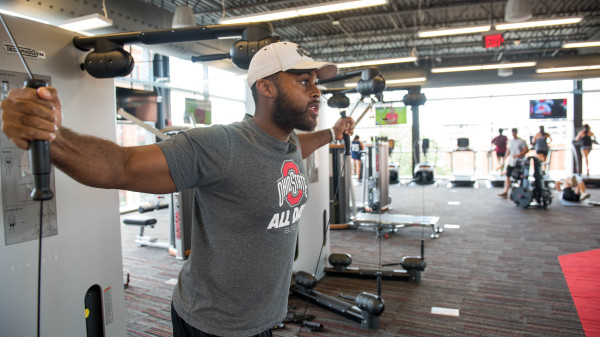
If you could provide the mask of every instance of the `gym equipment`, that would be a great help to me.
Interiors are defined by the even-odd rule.
[[[30,141],[28,153],[29,157],[29,163],[33,177],[33,189],[30,196],[32,200],[39,201],[52,199],[54,195],[50,187],[50,175],[51,171],[50,154],[50,141],[34,140]],[[2,15],[0,13],[0,20],[21,62],[28,75],[28,79],[25,83],[25,87],[36,89],[47,86],[47,82],[40,78],[35,78],[23,56],[20,49]]]
[[[399,214],[358,213],[353,220],[359,226],[363,228],[372,228],[376,233],[377,237],[386,233],[391,233],[395,232],[399,229],[412,226],[431,227],[432,231],[431,238],[435,239],[439,237],[439,234],[443,232],[443,228],[438,226],[439,217],[435,216],[419,216]]]
[[[427,161],[427,153],[429,149],[430,145],[430,140],[426,138],[422,140],[422,147],[421,145],[423,156],[425,161],[417,163],[413,169],[413,178],[404,184],[408,185],[414,183],[418,185],[426,185],[437,184],[434,178],[434,171],[435,165]],[[416,160],[421,158],[418,155],[418,144],[413,145],[413,157],[413,161],[418,161]]]
[[[378,282],[378,295],[365,292],[360,293],[354,297],[342,294],[339,297],[355,302],[352,304],[337,298],[320,292],[314,289],[317,281],[314,275],[301,271],[295,273],[293,278],[294,282],[290,288],[292,293],[307,299],[329,310],[360,323],[361,327],[373,330],[379,328],[379,317],[383,312],[385,308],[384,302],[381,296],[380,278]]]
[[[531,156],[518,160],[511,174],[513,187],[509,197],[516,205],[523,208],[527,208],[531,205],[542,207],[545,209],[552,203],[552,193],[544,182],[540,160],[535,156]],[[530,180],[530,163],[532,160],[534,164],[533,177],[533,184]]]
[[[147,202],[142,204],[138,207],[138,212],[141,213],[168,208],[170,204],[169,203],[169,202],[161,198],[159,198],[156,203]]]
[[[426,264],[423,254],[419,257],[410,256],[404,257],[399,263],[383,264],[381,266],[389,266],[400,265],[405,270],[388,270],[370,269],[350,267],[352,260],[351,255],[346,253],[334,253],[329,256],[328,260],[332,267],[325,267],[325,273],[329,276],[338,276],[364,278],[375,278],[380,277],[386,280],[397,280],[414,281],[420,284],[421,278],[421,273],[425,270]]]
[[[127,225],[134,225],[139,226],[139,231],[135,241],[138,246],[147,246],[160,248],[164,248],[168,249],[170,246],[170,242],[164,242],[158,241],[158,238],[153,236],[144,236],[144,231],[145,227],[155,228],[153,226],[157,223],[157,219],[153,218],[145,218],[143,219],[124,219],[123,223]]]
[[[409,183],[413,182],[419,185],[430,185],[435,183],[434,174],[434,166],[431,164],[426,162],[424,163],[419,163],[415,166],[413,174],[413,179],[410,180]]]
[[[38,300],[40,304],[40,331],[43,336],[92,336],[86,332],[85,299],[89,288],[97,284],[94,297],[101,297],[103,337],[123,336],[126,330],[120,226],[118,194],[116,190],[90,188],[78,183],[61,172],[50,169],[50,188],[54,193],[54,198],[43,202],[43,225],[40,231],[38,218],[40,203],[31,200],[30,195],[33,178],[28,166],[8,168],[2,164],[0,171],[2,175],[2,228],[0,235],[0,267],[2,271],[0,294],[0,334],[8,336],[36,336],[35,316]],[[117,132],[114,114],[114,84],[112,80],[97,81],[76,67],[65,66],[84,62],[71,44],[75,33],[56,27],[12,16],[4,16],[6,21],[23,50],[27,51],[28,61],[35,78],[39,78],[68,94],[61,97],[63,112],[63,126],[115,141]],[[15,50],[8,48],[0,63],[0,82],[6,82],[9,89],[20,88],[29,76],[24,72],[18,72],[22,65]],[[0,137],[0,158],[12,157],[15,163],[27,163],[27,152],[18,149],[5,137]],[[37,282],[38,238],[41,233],[43,240],[40,298],[36,292]],[[10,41],[5,32],[0,28],[0,41]]]
[[[488,170],[490,173],[485,185],[489,188],[496,187],[504,187],[505,180],[505,176],[501,175],[501,172],[497,170],[494,170],[493,165],[494,159],[493,159],[496,155],[495,149],[491,149],[487,152]]]
[[[361,94],[361,98],[351,110],[350,115],[354,112],[360,102],[367,97],[371,97],[371,102],[354,123],[357,124],[371,108],[375,99],[382,100],[382,93],[385,88],[385,80],[379,72],[378,67],[367,67],[346,72],[338,75],[333,78],[318,82],[321,84],[347,79],[360,75],[361,79],[357,82],[357,87],[352,89],[330,89],[322,90],[322,94],[332,94],[327,103],[328,107],[340,109],[340,114],[345,118],[345,109],[349,107],[350,103],[349,99],[345,95],[346,93],[357,92]],[[330,196],[334,199],[331,203],[332,222],[333,228],[346,227],[350,224],[350,196],[354,199],[353,191],[351,187],[351,169],[346,173],[341,170],[342,167],[351,167],[350,150],[350,139],[344,135],[344,150],[346,151],[341,152],[341,147],[334,145],[330,145],[330,150],[332,154],[332,170],[333,174],[330,180]],[[389,181],[388,167],[386,166],[385,171],[386,181]],[[363,181],[367,180],[367,171],[366,167],[363,173],[364,178]],[[380,176],[385,173],[379,172]]]
[[[40,201],[39,223],[38,268],[38,282],[37,289],[38,299],[36,325],[38,337],[40,336],[40,311],[42,256],[43,220],[43,201],[52,199],[54,195],[50,187],[51,160],[50,159],[50,142],[43,140],[33,140],[29,142],[28,156],[29,158],[29,164],[33,178],[33,189],[30,194],[30,198],[35,201]],[[0,13],[0,20],[7,34],[27,73],[28,78],[24,85],[26,87],[36,89],[47,86],[47,82],[41,79],[34,77],[29,67],[22,54],[20,49],[2,15]],[[16,223],[10,223],[14,230]]]
[[[191,249],[191,231],[194,203],[193,189],[175,193],[170,195],[171,202],[167,202],[160,198],[155,204],[149,203],[145,203],[138,208],[138,213],[144,213],[151,211],[167,208],[172,204],[173,206],[170,211],[169,224],[169,241],[159,241],[157,237],[144,235],[145,227],[154,228],[157,222],[155,218],[142,217],[123,219],[125,225],[139,226],[139,231],[135,241],[138,246],[145,246],[168,249],[166,250],[178,259],[185,259],[189,256]]]
[[[128,75],[133,70],[134,64],[132,56],[123,49],[123,45],[140,42],[148,45],[157,44],[218,39],[218,38],[235,37],[241,36],[243,38],[235,42],[228,53],[223,54],[207,55],[192,58],[192,62],[217,60],[231,58],[233,63],[240,69],[247,69],[253,55],[263,46],[279,41],[278,37],[272,36],[273,29],[271,24],[267,22],[256,23],[198,26],[137,32],[121,33],[92,36],[78,36],[73,39],[73,45],[80,50],[85,51],[92,50],[81,65],[91,76],[98,78],[110,78]]]
[[[363,201],[364,203],[363,210],[367,212],[381,212],[389,209],[392,200],[389,194],[389,140],[385,137],[373,137],[374,143],[366,146],[367,151],[365,163],[365,170],[363,182]]]
[[[276,325],[275,329],[284,328],[286,323],[290,323],[299,324],[304,328],[311,332],[324,332],[325,330],[322,324],[311,321],[316,318],[314,315],[304,314],[300,314],[296,312],[290,310],[288,305],[288,312],[286,316],[282,322]]]
[[[451,176],[447,187],[477,187],[477,180],[475,176],[476,168],[476,152],[469,148],[469,138],[457,138],[457,148],[450,152],[451,158]],[[469,172],[470,171],[457,172],[454,165],[455,157],[459,155],[463,156],[467,153],[471,153],[473,157],[473,170]]]

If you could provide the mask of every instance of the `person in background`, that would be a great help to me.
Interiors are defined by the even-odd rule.
[[[495,145],[495,150],[496,154],[499,164],[498,170],[501,171],[503,170],[505,162],[504,159],[506,153],[507,147],[508,138],[501,133],[503,133],[503,129],[498,129],[499,135],[492,139],[491,143]]]
[[[353,168],[359,182],[362,180],[362,151],[364,151],[364,146],[360,140],[359,136],[356,134],[351,144],[351,157],[353,161]]]
[[[509,140],[508,147],[505,157],[508,157],[508,164],[506,172],[506,176],[504,190],[502,193],[498,194],[499,197],[507,198],[510,187],[510,179],[512,171],[516,165],[518,160],[522,158],[527,154],[529,150],[527,145],[525,141],[518,137],[518,129],[514,128],[513,127],[512,132],[513,139]]]
[[[549,145],[552,139],[549,134],[544,131],[544,126],[539,126],[539,132],[533,137],[532,144],[541,163],[543,172],[545,173],[547,168],[546,166],[547,164],[546,162],[549,151]]]
[[[584,182],[582,178],[576,175],[573,175],[563,180],[556,182],[556,188],[558,191],[562,191],[562,199],[568,201],[577,202],[582,201],[589,198],[590,194],[586,192],[586,187]]]
[[[592,147],[592,143],[596,142],[596,138],[593,132],[591,132],[589,124],[585,124],[582,129],[578,134],[575,139],[577,142],[581,142],[581,151],[582,151],[586,166],[587,174],[589,177],[589,165],[588,156],[591,151]]]

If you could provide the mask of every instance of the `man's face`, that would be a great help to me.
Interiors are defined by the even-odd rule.
[[[274,103],[273,120],[278,126],[287,129],[296,129],[304,131],[312,131],[316,128],[319,111],[319,103],[320,92],[315,83],[317,79],[316,71],[298,74],[285,72],[279,73],[275,85],[277,89],[277,96]]]
[[[512,132],[513,139],[514,137],[516,140],[517,136],[517,132],[513,131]]]

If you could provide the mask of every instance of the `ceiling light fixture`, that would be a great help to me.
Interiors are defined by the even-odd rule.
[[[425,77],[416,77],[414,78],[397,79],[393,80],[386,80],[386,85],[400,84],[407,83],[423,82],[427,80],[427,78]]]
[[[400,63],[405,63],[417,61],[417,57],[405,57],[403,58],[381,59],[377,60],[373,60],[357,62],[341,63],[336,65],[339,68],[345,68],[356,67],[367,66],[387,64]]]
[[[557,25],[572,24],[578,23],[582,21],[584,17],[573,17],[571,18],[565,18],[557,19],[543,20],[523,22],[513,23],[498,24],[494,27],[498,30],[506,30],[515,29],[528,28]]]
[[[484,25],[482,26],[459,27],[455,28],[444,28],[432,30],[426,30],[417,32],[420,38],[441,36],[452,35],[465,34],[485,32],[491,30],[491,25]]]
[[[313,15],[334,12],[342,11],[360,8],[384,5],[387,4],[387,0],[356,0],[354,1],[344,1],[307,6],[299,7],[288,9],[257,14],[228,18],[219,20],[219,24],[232,24],[258,22],[273,21],[292,18],[296,17]]]
[[[412,78],[408,78],[391,80],[386,80],[386,86],[392,85],[395,84],[416,83],[420,82],[424,82],[428,79],[425,77],[416,77]],[[355,82],[353,83],[345,83],[344,86],[349,88],[356,87],[357,83]]]
[[[541,68],[536,70],[537,73],[548,73],[559,72],[576,71],[593,70],[600,69],[600,64],[595,65],[573,66],[563,67]]]
[[[575,48],[594,47],[600,47],[600,41],[586,41],[584,42],[572,42],[564,43],[562,47],[565,48]]]
[[[554,19],[512,23],[497,24],[494,28],[497,30],[505,30],[527,28],[548,26],[570,24],[580,23],[584,17],[572,17],[570,18]],[[422,38],[444,36],[451,35],[468,34],[486,32],[491,30],[491,25],[483,25],[481,26],[474,26],[451,28],[444,28],[432,30],[424,30],[418,32],[418,37]]]
[[[196,22],[192,8],[186,5],[182,5],[184,6],[179,6],[175,9],[172,20],[172,28],[177,28],[195,26]]]
[[[501,63],[497,64],[475,65],[471,66],[451,67],[435,68],[431,69],[431,73],[438,73],[459,72],[466,71],[487,70],[496,69],[511,68],[528,67],[532,67],[536,65],[536,62],[521,62],[519,63]]]
[[[532,18],[531,4],[530,0],[508,0],[505,9],[505,13],[504,20],[507,22],[518,22],[526,20]]]
[[[112,20],[97,13],[87,15],[72,19],[65,22],[58,26],[64,29],[77,32],[97,29],[112,26],[113,22]]]

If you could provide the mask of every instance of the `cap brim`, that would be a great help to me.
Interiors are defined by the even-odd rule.
[[[317,72],[317,77],[319,80],[323,80],[331,78],[337,75],[338,71],[337,67],[334,63],[324,62],[309,61],[307,62],[303,62],[295,65],[291,68],[284,71],[297,73],[298,72],[308,72],[316,70]]]

